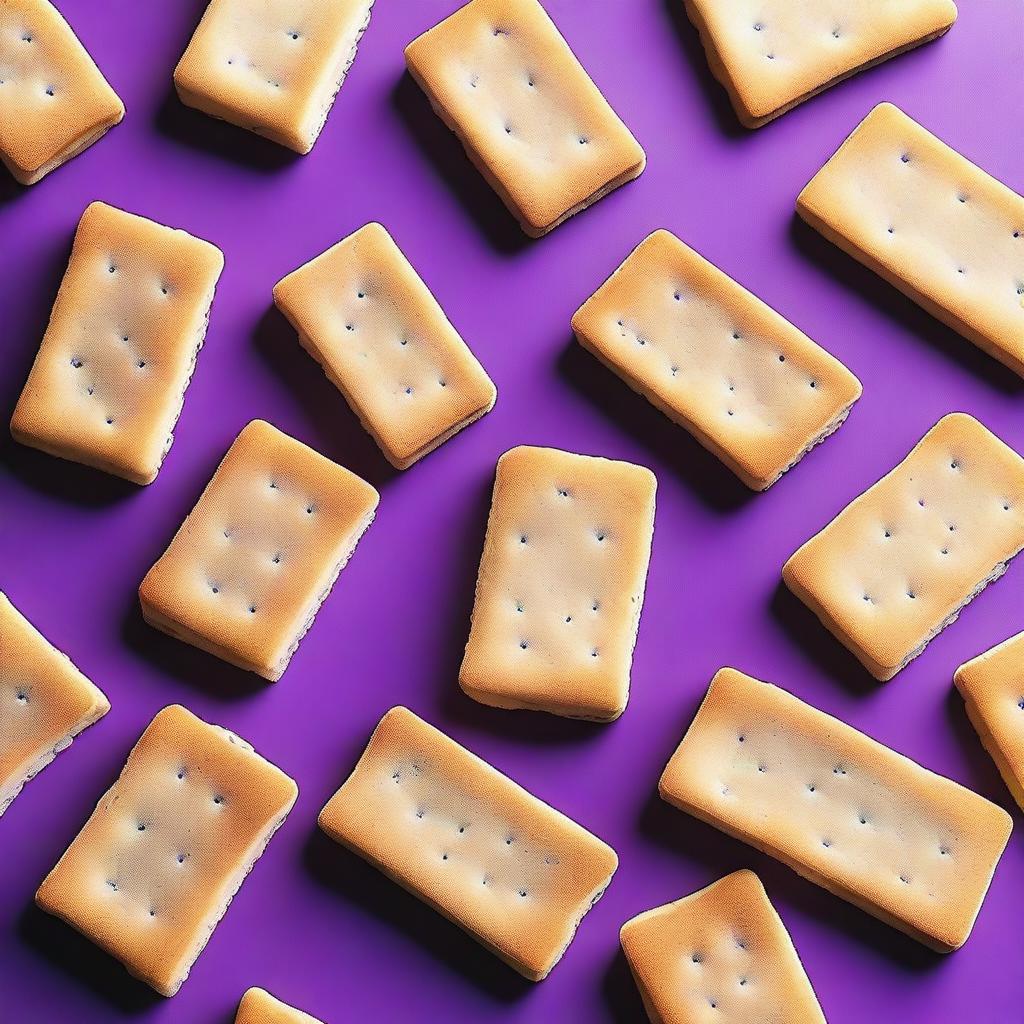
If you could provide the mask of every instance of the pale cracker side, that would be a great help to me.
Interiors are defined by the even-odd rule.
[[[409,44],[405,51],[407,67],[445,124],[457,135],[470,158],[529,236],[538,237],[641,173],[646,163],[644,151],[604,98],[538,0],[473,0]]]
[[[546,804],[407,709],[396,706],[381,719],[352,774],[322,810],[319,819],[321,829],[449,919],[530,980],[542,981],[562,956],[582,919],[608,886],[618,864],[615,851],[579,825]]]
[[[320,1020],[279,1000],[264,989],[257,987],[251,987],[244,994],[237,1011],[234,1024],[324,1024]]]
[[[654,525],[656,478],[648,469],[629,463],[522,445],[505,453],[498,462],[469,635],[459,677],[463,691],[480,702],[503,708],[523,708],[600,721],[617,719],[628,702],[631,661],[642,606]]]
[[[693,721],[662,775],[658,788],[663,799],[785,863],[801,875],[941,953],[953,951],[967,940],[1011,831],[1013,821],[1003,809],[954,782],[932,772],[777,687],[727,667],[716,674]]]
[[[165,996],[175,995],[249,871],[288,814],[298,794],[295,782],[229,731],[204,722],[179,705],[160,710],[133,748],[121,773],[35,895],[41,909],[58,916],[118,960],[134,975]]]
[[[860,381],[842,364],[767,305],[665,229],[650,234],[572,317],[572,327],[580,344],[728,466],[750,488],[763,491],[841,425],[861,393]]]
[[[274,287],[274,302],[297,331],[301,344],[319,363],[394,467],[405,469],[491,409],[497,396],[494,385],[420,277],[382,224],[369,223],[281,280]]]
[[[1007,564],[1024,546],[1024,460],[975,419],[961,412],[943,416],[897,467],[852,502],[789,559],[781,571],[786,584],[879,681],[892,678],[940,632],[957,618],[963,607],[1006,570]]]

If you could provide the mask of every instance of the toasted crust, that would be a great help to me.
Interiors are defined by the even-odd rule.
[[[298,792],[294,781],[225,729],[205,723],[180,706],[172,705],[158,713],[132,750],[122,772],[35,895],[40,908],[59,917],[124,964],[128,971],[167,997],[176,993],[244,878],[294,804]]]
[[[27,782],[69,745],[75,736],[107,713],[111,706],[104,693],[82,674],[68,658],[49,643],[0,591],[0,816],[5,811]]]
[[[562,956],[582,918],[604,892],[617,866],[616,852],[585,829],[534,796],[404,707],[393,708],[383,717],[352,774],[323,809],[318,819],[321,829],[458,925],[530,980],[543,980]]]
[[[529,236],[541,236],[623,183],[638,177],[645,165],[644,151],[604,98],[537,0],[473,0],[408,45],[404,53],[409,70],[447,126],[457,135],[472,160]]]
[[[665,769],[658,787],[663,799],[784,862],[806,878],[942,953],[958,948],[967,940],[1013,825],[1006,811],[950,780],[937,775],[781,689],[727,668],[718,671],[690,728]]]
[[[824,1016],[789,935],[756,874],[746,869],[731,873],[699,891],[674,902],[642,913],[624,924],[619,935],[622,946],[652,1024],[704,1024],[711,1008],[732,1024],[826,1024]]]
[[[266,137],[301,154],[309,153],[318,137],[356,53],[357,45],[369,22],[374,0],[211,0],[174,73],[175,86],[182,103]]]
[[[274,289],[274,302],[297,330],[301,344],[322,366],[392,465],[403,470],[491,409],[497,396],[493,383],[445,315],[427,287],[382,225],[371,222],[278,282]]]
[[[739,119],[748,128],[758,128],[839,81],[944,34],[956,20],[958,10],[952,0],[898,0],[879,5],[875,0],[817,0],[799,5],[783,0],[724,4],[715,0],[684,0],[688,16],[699,31],[712,73],[726,89]]]
[[[213,296],[224,262],[222,252],[207,241],[96,201],[85,210],[77,229],[71,255],[38,353],[10,422],[14,440],[59,457],[91,466],[140,484],[153,482],[172,443],[173,433],[205,334]]]
[[[1018,374],[1024,376],[1024,198],[966,159],[890,103],[877,105],[803,190],[796,201],[798,214],[837,246],[874,271],[923,308]]]
[[[48,0],[0,0],[0,158],[15,178],[26,186],[34,183],[94,143],[124,116],[123,104],[60,13]]]
[[[499,458],[469,635],[459,678],[463,690],[477,701],[499,707],[540,710],[571,717],[610,721],[622,714],[628,699],[631,662],[644,595],[654,523],[656,479],[648,469],[629,463],[522,445]]]
[[[237,666],[276,682],[374,515],[380,495],[362,479],[262,420],[254,420],[240,432],[195,506],[164,553],[143,580],[139,593],[144,618],[153,626]]]
[[[934,636],[956,619],[963,606],[1005,571],[1008,562],[1024,547],[1024,460],[971,416],[957,412],[941,419],[896,468],[847,506],[829,525],[808,541],[784,564],[782,575],[787,585],[879,681],[890,679],[923,650]]]
[[[662,412],[683,427],[754,490],[765,490],[815,445],[839,427],[862,392],[860,382],[846,367],[760,300],[665,229],[650,234],[573,316],[572,327],[581,344]]]
[[[968,715],[983,745],[995,762],[1008,788],[1019,805],[1024,808],[1024,695],[1021,670],[1024,659],[1024,633],[1020,633],[961,665],[955,673],[954,682],[964,700]]]
[[[235,1019],[235,1024],[323,1024],[318,1019],[279,1000],[262,988],[252,987],[246,991],[240,1003]]]

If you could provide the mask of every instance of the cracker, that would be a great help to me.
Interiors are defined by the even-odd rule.
[[[319,136],[339,90],[355,58],[358,43],[369,22],[374,0],[211,0],[174,73],[174,84],[182,103],[256,133],[301,154],[309,153]]]
[[[957,18],[957,9],[952,0],[889,0],[881,4],[874,0],[817,0],[796,4],[788,0],[760,0],[756,2],[722,3],[717,0],[684,0],[688,16],[699,31],[711,71],[727,91],[739,119],[747,128],[757,128],[846,78],[944,34]]]
[[[888,680],[922,652],[930,640],[956,619],[964,606],[1007,569],[1007,563],[1024,547],[1024,460],[975,419],[961,412],[943,416],[897,467],[852,502],[787,561],[782,572],[785,583],[878,680]]]
[[[785,926],[769,900],[759,877],[745,868],[729,874],[696,893],[638,915],[623,925],[619,937],[651,1022],[655,1024],[705,1024],[711,1010],[733,1024],[825,1024],[825,1018]]]
[[[318,1019],[279,1000],[262,988],[252,987],[246,991],[240,1003],[235,1019],[235,1024],[323,1024]]]
[[[139,593],[144,618],[153,626],[241,668],[273,681],[279,679],[375,513],[380,495],[364,480],[262,420],[253,420],[240,432],[195,506],[164,553],[143,580]]]
[[[206,332],[211,304],[224,261],[220,250],[206,241],[96,201],[87,208],[78,225],[69,262],[39,350],[11,420],[11,433],[18,442],[62,458],[92,466],[139,484],[153,482],[173,441],[173,434]]]
[[[604,98],[541,5],[535,0],[473,0],[408,45],[405,52],[408,69],[446,125],[458,136],[468,156],[530,236],[539,237],[621,185],[639,176],[647,162],[644,151]]]
[[[948,326],[1018,374],[1024,376],[1024,198],[956,152],[890,103],[875,107],[797,197],[797,212],[807,223]]]
[[[24,185],[31,185],[93,144],[124,117],[125,107],[60,13],[48,0],[0,0],[0,158],[17,181]]]
[[[459,678],[463,690],[475,700],[497,707],[539,710],[566,716],[607,722],[620,716],[628,700],[631,661],[643,601],[654,523],[656,479],[648,469],[629,463],[522,445],[499,458],[469,635]]]
[[[752,489],[763,490],[842,424],[861,392],[860,382],[846,367],[764,303],[665,229],[650,234],[573,316],[572,327],[580,343],[635,390],[717,456]]]
[[[1008,788],[1019,805],[1024,809],[1024,686],[1021,669],[1024,664],[1024,633],[1019,633],[960,666],[955,673],[954,682],[964,700],[968,716],[983,745],[995,762]]]
[[[10,602],[0,591],[0,816],[7,809],[26,783],[70,745],[75,736],[105,715],[111,706],[104,693],[82,674],[68,657],[51,645]]]
[[[393,466],[405,469],[491,409],[497,396],[493,383],[445,315],[427,287],[382,225],[371,222],[278,282],[274,289],[274,302],[298,332],[301,345],[318,361]]]
[[[404,707],[394,707],[381,719],[352,774],[322,810],[318,820],[322,830],[459,926],[530,980],[541,981],[561,958],[583,917],[606,889],[618,864],[616,853],[595,836],[527,791]]]
[[[1013,825],[1009,815],[1001,808],[956,783],[934,773],[779,688],[727,667],[717,672],[691,726],[664,771],[658,787],[664,800],[787,864],[803,876],[939,952],[960,948],[969,935]]]
[[[132,750],[122,772],[36,893],[37,905],[65,921],[118,960],[134,975],[165,996],[175,995],[243,881],[294,804],[298,792],[294,781],[228,730],[204,722],[179,705],[160,710]]]

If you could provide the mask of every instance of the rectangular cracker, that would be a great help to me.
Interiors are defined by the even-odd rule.
[[[944,34],[957,18],[957,8],[951,0],[811,0],[799,4],[788,0],[743,0],[723,4],[721,0],[684,0],[688,16],[699,31],[711,71],[726,90],[739,119],[748,128],[759,127],[846,78]]]
[[[215,288],[224,264],[222,252],[209,242],[96,201],[88,206],[78,225],[71,254],[40,348],[10,423],[15,440],[58,457],[88,465],[140,484],[153,482],[173,441],[173,434],[205,335]]]
[[[461,688],[476,701],[498,707],[537,710],[570,717],[609,722],[622,714],[628,700],[631,662],[642,607],[654,525],[656,478],[649,470],[635,464],[522,445],[505,453],[498,461],[485,542],[478,575],[471,627],[459,676]]]
[[[143,579],[139,592],[143,616],[154,627],[272,682],[279,679],[374,515],[380,497],[375,489],[356,475],[262,420],[253,420],[240,433],[165,552]]]
[[[841,425],[861,393],[861,383],[848,369],[789,322],[667,230],[658,230],[644,239],[610,277],[574,314],[571,325],[580,343],[635,390],[712,452],[751,488],[762,491]]]
[[[621,944],[652,1024],[706,1024],[711,1010],[723,1015],[722,1019],[739,1024],[771,1021],[775,1024],[826,1024],[823,1013],[790,936],[755,873],[742,868],[691,895],[643,913],[626,922],[620,932]]]
[[[495,386],[383,225],[369,223],[281,280],[274,287],[274,302],[298,332],[300,343],[320,364],[393,466],[405,469],[491,409],[496,397]]]
[[[779,688],[727,667],[717,673],[690,727],[662,775],[658,788],[664,800],[787,864],[799,874],[941,953],[959,948],[969,936],[1013,824],[1006,811],[956,783],[934,773]]]
[[[374,0],[211,0],[173,75],[178,96],[184,104],[263,136],[300,154],[307,154],[315,144],[348,71],[354,61],[359,40],[368,25]]]
[[[234,1024],[324,1024],[316,1018],[281,1001],[262,988],[252,987],[245,992],[238,1008]]]
[[[541,981],[561,958],[582,919],[605,890],[619,863],[613,849],[575,822],[549,806],[404,707],[394,707],[381,719],[352,774],[320,812],[321,829],[456,924],[530,980]]]
[[[125,107],[59,11],[46,0],[1,0],[0,5],[0,158],[14,177],[23,185],[31,185],[93,144],[124,117]]]
[[[104,693],[80,672],[67,656],[50,644],[13,605],[4,593],[0,592],[0,816],[7,809],[26,783],[70,745],[76,735],[108,713],[110,705]]]
[[[473,0],[409,44],[404,51],[408,69],[446,125],[456,134],[470,158],[530,237],[539,237],[621,185],[639,176],[647,162],[644,151],[604,98],[538,0]]]
[[[785,564],[781,573],[787,586],[860,661],[878,680],[889,680],[919,654],[934,637],[957,618],[963,607],[1007,569],[1007,564],[1024,546],[1024,460],[972,417],[960,412],[943,416],[897,467],[848,505],[824,529],[805,543]]]
[[[1018,374],[1024,376],[1024,198],[956,152],[890,103],[875,107],[797,197],[797,212],[807,223],[947,325]]]
[[[954,682],[964,700],[967,713],[984,747],[995,762],[1008,788],[1019,805],[1024,809],[1024,672],[1024,633],[1019,633],[960,666],[954,676]]]
[[[36,893],[37,905],[65,921],[118,960],[134,975],[165,996],[175,995],[243,881],[294,804],[298,791],[294,781],[227,729],[205,723],[183,707],[174,704],[159,711],[132,750],[121,773]]]

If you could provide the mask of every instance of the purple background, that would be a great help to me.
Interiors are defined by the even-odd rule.
[[[144,490],[3,441],[0,445],[0,588],[111,697],[112,711],[31,783],[0,821],[0,1020],[227,1022],[244,988],[257,983],[326,1020],[625,1021],[644,1017],[616,937],[631,915],[683,895],[742,865],[756,868],[790,930],[830,1022],[1019,1021],[1024,990],[1019,938],[1024,842],[1013,836],[969,944],[948,958],[934,954],[764,857],[659,802],[655,783],[716,668],[728,663],[777,683],[1019,814],[969,725],[950,679],[958,663],[1024,627],[1024,569],[1015,567],[891,684],[876,685],[778,583],[782,561],[849,500],[890,468],[944,412],[966,409],[1024,452],[1021,382],[794,220],[795,194],[873,104],[890,99],[1018,191],[1024,191],[1019,125],[1024,95],[1024,10],[1018,0],[966,0],[950,35],[829,91],[754,134],[739,127],[676,0],[549,0],[548,7],[581,59],[649,153],[644,175],[538,242],[527,241],[404,73],[402,45],[457,7],[457,0],[381,0],[319,143],[305,159],[179,105],[169,76],[201,13],[199,1],[63,0],[59,4],[127,105],[126,121],[85,154],[29,190],[0,175],[0,414],[6,421],[37,348],[81,211],[93,198],[211,238],[227,255],[207,339],[169,458],[156,483]],[[619,723],[602,726],[484,708],[463,696],[457,684],[496,457],[521,442],[640,461],[660,479],[654,549],[627,710]],[[622,867],[549,981],[526,983],[456,929],[316,832],[315,814],[351,768],[380,714],[402,701],[614,845]],[[157,998],[69,928],[33,909],[32,892],[72,838],[154,712],[172,700],[237,731],[300,782],[293,814],[240,892],[178,997]],[[841,358],[863,379],[864,395],[841,430],[765,495],[752,496],[720,465],[570,341],[570,314],[648,231],[667,226]],[[135,592],[242,424],[262,416],[370,479],[383,493],[379,513],[280,684],[270,686],[144,626]],[[275,280],[372,218],[388,227],[498,384],[494,412],[404,474],[393,472],[270,303]]]

